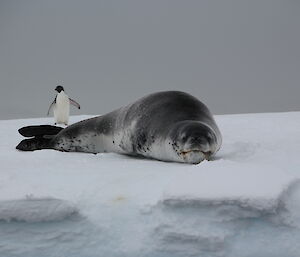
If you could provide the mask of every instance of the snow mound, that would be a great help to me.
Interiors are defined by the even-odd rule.
[[[246,173],[241,172],[236,176],[232,176],[233,180],[229,183],[222,183],[222,175],[219,181],[213,182],[209,180],[216,175],[215,173],[206,174],[206,181],[209,188],[202,184],[202,187],[199,186],[199,181],[193,176],[182,178],[182,184],[171,184],[166,190],[160,202],[165,205],[175,208],[180,208],[188,206],[201,207],[233,206],[242,209],[271,213],[282,203],[285,193],[298,185],[299,179],[294,179],[279,172],[272,174],[273,179],[269,181],[267,187],[264,180],[258,181],[257,173],[255,171]],[[245,179],[247,179],[248,183],[241,182]],[[268,174],[270,172],[265,170],[264,174]],[[241,192],[239,196],[237,196],[237,192]],[[243,176],[243,180],[240,178]]]
[[[10,200],[4,201],[0,201],[0,221],[21,221],[33,223],[38,222],[61,221],[73,215],[78,213],[78,210],[68,202],[63,200],[50,198],[44,198],[34,199],[28,198],[30,199]]]
[[[159,208],[171,209],[173,211],[192,209],[196,212],[200,213],[203,212],[211,212],[215,218],[221,221],[235,220],[247,218],[254,218],[263,217],[267,215],[279,215],[282,220],[282,224],[287,225],[285,224],[293,225],[297,227],[300,225],[300,204],[296,204],[300,198],[300,179],[296,179],[289,183],[286,188],[284,188],[277,198],[243,198],[245,197],[210,199],[206,198],[184,197],[166,197],[158,204]],[[284,217],[280,214],[284,213]]]

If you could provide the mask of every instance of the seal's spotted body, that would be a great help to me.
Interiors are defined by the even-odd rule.
[[[196,98],[186,93],[175,91],[169,91],[155,93],[142,98],[135,102],[105,115],[81,121],[70,126],[62,130],[49,141],[46,146],[40,148],[50,148],[62,151],[95,153],[104,152],[113,152],[156,159],[166,161],[170,161],[192,163],[198,163],[214,154],[220,148],[222,139],[220,132],[208,108]],[[16,148],[23,150],[21,145]]]

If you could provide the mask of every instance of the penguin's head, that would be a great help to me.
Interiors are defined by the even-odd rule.
[[[59,93],[62,91],[64,91],[64,88],[60,85],[59,85],[54,89]]]

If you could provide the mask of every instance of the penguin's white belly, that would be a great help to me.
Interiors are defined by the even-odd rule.
[[[55,123],[60,124],[68,124],[69,117],[69,113],[70,105],[69,99],[66,95],[58,94],[57,98],[56,99],[56,103],[54,107],[54,115]]]

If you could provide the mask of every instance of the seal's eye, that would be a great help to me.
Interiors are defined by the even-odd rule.
[[[214,138],[212,134],[211,133],[207,133],[206,137],[208,142],[211,142],[213,139]]]
[[[182,134],[181,137],[182,140],[185,141],[187,140],[187,138],[186,134]]]

